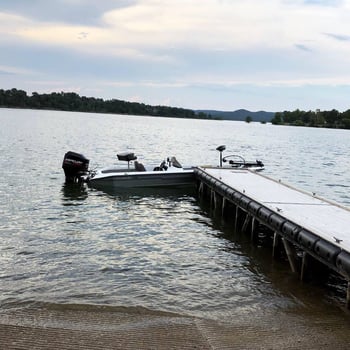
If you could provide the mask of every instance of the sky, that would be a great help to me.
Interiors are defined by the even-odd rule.
[[[335,110],[344,111],[350,109],[350,0],[49,0],[0,0],[0,89],[18,88],[30,93],[75,92],[82,96],[100,97],[104,99],[117,99],[154,105],[164,105],[194,109],[209,109],[231,111],[243,108],[252,111],[317,110]]]

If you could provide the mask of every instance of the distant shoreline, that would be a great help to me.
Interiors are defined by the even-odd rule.
[[[230,112],[226,112],[213,110],[195,110],[175,107],[163,106],[155,106],[147,105],[142,103],[130,102],[115,99],[109,100],[105,100],[98,98],[81,96],[72,92],[55,92],[48,94],[39,94],[34,92],[29,96],[26,91],[14,89],[8,90],[4,90],[0,89],[0,107],[11,108],[45,110],[51,110],[77,112],[130,115],[194,119],[225,120],[270,122],[274,115],[274,112],[264,112],[266,111],[253,112],[242,109]]]
[[[163,106],[153,106],[142,103],[124,101],[115,99],[107,100],[100,98],[81,96],[73,92],[53,92],[49,94],[39,94],[34,92],[29,96],[26,91],[14,89],[8,90],[0,89],[0,108],[9,108],[77,112],[142,116],[180,118],[189,119],[224,120],[246,121],[247,123],[254,122],[259,122],[263,123],[270,122],[275,125],[283,125],[326,128],[350,129],[350,109],[344,112],[340,112],[334,109],[330,111],[302,111],[298,109],[294,111],[274,112],[259,111],[253,112],[243,109],[236,110],[231,112],[227,111],[209,110],[195,110],[175,107]]]
[[[30,97],[24,90],[19,90],[15,89],[5,90],[0,89],[0,107],[24,109],[49,110],[76,112],[131,115],[180,118],[203,119],[217,119],[203,112],[197,112],[191,109],[163,106],[155,106],[147,105],[142,103],[130,102],[115,99],[109,100],[104,100],[100,98],[81,96],[72,92],[55,92],[48,94],[39,94],[34,91]]]
[[[114,113],[86,111],[66,110],[61,110],[49,108],[42,108],[20,107],[16,107],[0,106],[0,110],[3,109],[23,110],[38,111],[44,111],[61,112],[78,113],[95,114],[114,115],[136,117],[144,117],[159,118],[186,119],[205,120],[209,120],[224,121],[223,119],[215,118],[197,118],[193,117],[193,118],[189,117],[183,118],[179,117],[167,116],[161,116],[138,114],[140,115],[132,114]]]

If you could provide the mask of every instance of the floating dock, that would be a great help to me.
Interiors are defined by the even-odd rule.
[[[299,273],[302,280],[313,262],[317,261],[319,266],[325,267],[334,271],[345,279],[348,283],[347,294],[347,307],[350,308],[350,210],[338,204],[297,189],[256,172],[229,168],[213,167],[196,167],[195,172],[199,196],[210,198],[210,205],[217,209],[221,209],[222,215],[233,215],[235,230],[249,232],[253,241],[262,229],[270,234],[272,245],[272,256],[277,255],[278,250],[283,249],[285,252],[293,272]]]

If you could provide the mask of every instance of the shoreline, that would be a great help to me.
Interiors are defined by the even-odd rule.
[[[4,309],[0,311],[0,342],[5,350],[26,349],[58,349],[62,350],[71,349],[205,349],[296,349],[304,348],[311,349],[346,349],[350,341],[350,335],[348,331],[350,323],[346,314],[342,317],[338,314],[336,319],[323,318],[322,314],[300,315],[295,312],[285,313],[268,311],[260,314],[248,315],[238,315],[236,319],[230,322],[200,318],[161,311],[151,310],[141,307],[114,307],[74,305],[48,305],[42,304],[39,308],[31,306],[24,308]]]

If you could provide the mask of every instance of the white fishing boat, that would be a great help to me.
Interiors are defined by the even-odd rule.
[[[127,162],[127,166],[118,165],[94,170],[89,170],[89,160],[81,154],[73,152],[67,152],[64,157],[62,166],[66,176],[66,182],[86,182],[89,186],[99,188],[107,187],[112,188],[135,188],[158,187],[174,187],[193,186],[194,182],[194,173],[192,167],[182,167],[175,157],[169,157],[161,162],[159,166],[146,167],[137,161],[137,157],[132,152],[117,154],[118,161]]]
[[[102,189],[107,188],[112,189],[135,188],[170,188],[190,186],[194,186],[195,182],[194,167],[184,167],[179,163],[175,157],[169,157],[161,162],[159,166],[146,167],[138,161],[134,153],[130,152],[116,154],[119,162],[123,162],[125,166],[119,165],[93,170],[89,170],[89,160],[81,154],[69,151],[64,156],[62,167],[65,173],[67,183],[84,182],[90,186],[95,188]],[[245,161],[242,157],[234,155],[230,155],[223,157],[222,154],[226,147],[222,145],[215,149],[220,152],[220,167],[224,168],[249,169],[254,171],[258,171],[264,169],[264,164],[260,161]],[[225,167],[222,163],[228,163]]]

